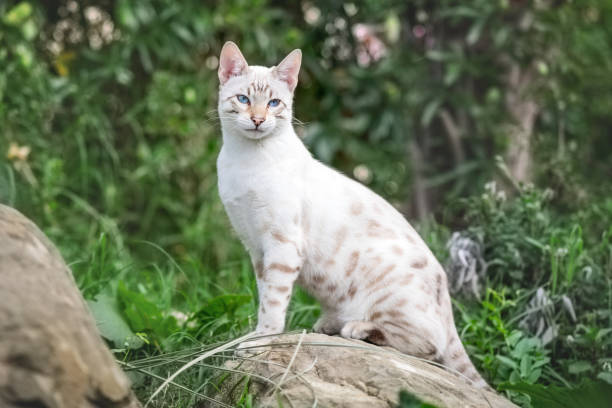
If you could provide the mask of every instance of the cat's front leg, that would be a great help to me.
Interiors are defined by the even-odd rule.
[[[295,281],[299,275],[302,265],[302,260],[297,245],[285,237],[282,241],[273,246],[264,253],[263,261],[255,264],[255,270],[259,296],[258,321],[255,333],[259,335],[278,334],[284,331],[286,314]],[[271,336],[261,339],[241,343],[238,348],[240,354],[255,354],[264,350],[263,346],[271,342]]]

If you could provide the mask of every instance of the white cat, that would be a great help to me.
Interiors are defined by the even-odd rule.
[[[301,62],[301,50],[294,50],[276,67],[249,66],[236,45],[228,41],[221,50],[219,70],[220,87],[218,108],[222,126],[223,144],[217,163],[220,196],[233,226],[248,250],[255,270],[259,294],[259,308],[256,332],[263,334],[281,333],[284,329],[286,310],[296,281],[320,301],[324,313],[314,327],[315,331],[391,346],[404,353],[435,360],[460,372],[482,388],[487,386],[468,358],[455,328],[445,273],[427,246],[400,213],[382,198],[367,188],[312,158],[292,128],[292,101]],[[242,347],[261,343],[250,342]]]

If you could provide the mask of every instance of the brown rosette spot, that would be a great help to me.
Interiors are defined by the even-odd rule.
[[[312,282],[316,285],[318,285],[324,282],[326,279],[324,275],[316,275],[312,276]]]
[[[281,243],[286,243],[290,242],[287,238],[278,231],[277,232],[276,230],[271,232],[272,237],[276,240]]]
[[[357,266],[359,258],[359,252],[357,251],[353,251],[350,256],[348,266],[347,264],[346,273],[346,277],[348,277],[353,273]]]
[[[351,214],[356,216],[362,213],[363,209],[363,204],[360,202],[355,202],[353,203],[352,203],[350,208]]]
[[[413,282],[415,274],[409,274],[405,276],[399,281],[399,284],[403,286],[408,285],[409,285]]]
[[[347,293],[350,298],[352,299],[355,295],[357,291],[357,287],[355,286],[354,282],[351,282],[351,284]]]
[[[336,236],[336,241],[335,246],[333,251],[333,255],[336,255],[339,251],[347,237],[348,231],[348,227],[344,226],[337,231]]]
[[[281,304],[281,302],[277,300],[270,300],[266,303],[271,307],[280,306]]]
[[[379,275],[374,279],[372,280],[367,284],[366,289],[369,289],[373,287],[384,279],[389,273],[392,270],[397,266],[394,265],[390,265],[382,271],[380,275]]]
[[[415,260],[412,262],[411,262],[410,266],[415,269],[422,269],[426,267],[428,263],[427,257],[423,256],[421,259]]]
[[[382,296],[373,303],[373,305],[377,305],[383,302],[389,298],[391,296],[391,292],[389,292]]]
[[[408,303],[408,300],[406,299],[402,299],[398,301],[394,304],[395,309],[396,308],[400,308],[404,306]]]
[[[395,318],[403,316],[403,313],[399,311],[395,310],[388,310],[385,312],[389,317],[394,318]]]
[[[384,227],[381,224],[374,220],[369,220],[368,223],[367,230],[368,236],[373,237],[382,238],[393,239],[397,238],[397,235],[392,229]]]
[[[370,316],[370,320],[375,320],[383,316],[382,312],[378,311],[376,312],[375,312]]]
[[[294,273],[298,271],[299,267],[294,268],[289,266],[285,264],[275,263],[273,263],[268,266],[268,270],[276,270],[280,271],[284,273]]]
[[[426,312],[427,310],[427,305],[421,303],[417,303],[415,306],[415,308],[422,312]]]
[[[402,248],[397,245],[393,245],[391,248],[393,253],[398,256],[404,255],[402,254],[404,253],[402,249]]]

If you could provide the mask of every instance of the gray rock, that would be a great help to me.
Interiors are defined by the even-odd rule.
[[[98,334],[95,323],[74,281],[71,273],[57,250],[35,225],[14,209],[0,205],[0,407],[78,408],[99,407],[135,408],[140,406],[131,391],[129,380],[116,364],[112,355]]]
[[[312,407],[316,399],[317,407],[359,408],[391,407],[397,405],[399,390],[406,390],[424,401],[439,407],[459,407],[508,408],[516,406],[501,396],[493,392],[475,388],[459,376],[428,363],[400,353],[390,348],[377,347],[364,342],[319,334],[306,334],[289,372],[280,386],[281,392],[272,384],[255,376],[265,377],[278,385],[295,351],[295,345],[276,345],[256,357],[244,360],[237,358],[226,363],[226,368],[238,370],[251,374],[250,392],[256,395],[255,407],[279,407],[278,398],[288,407]],[[244,375],[234,374],[224,382],[215,399],[231,404],[237,400],[244,389]],[[297,344],[300,334],[281,335],[275,342]],[[213,407],[216,405],[204,402],[203,407]]]

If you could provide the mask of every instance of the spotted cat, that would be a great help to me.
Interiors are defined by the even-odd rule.
[[[482,388],[487,386],[469,359],[455,328],[445,272],[421,238],[399,212],[382,198],[361,184],[326,166],[313,158],[292,128],[292,104],[301,62],[301,50],[294,50],[276,67],[249,66],[236,45],[228,41],[221,51],[218,74],[220,81],[218,109],[222,127],[223,145],[217,161],[219,193],[232,224],[250,254],[256,275],[260,303],[256,332],[263,334],[281,333],[284,329],[286,312],[294,284],[299,284],[320,301],[324,313],[314,326],[315,331],[390,346],[402,352],[436,361],[458,371]]]

